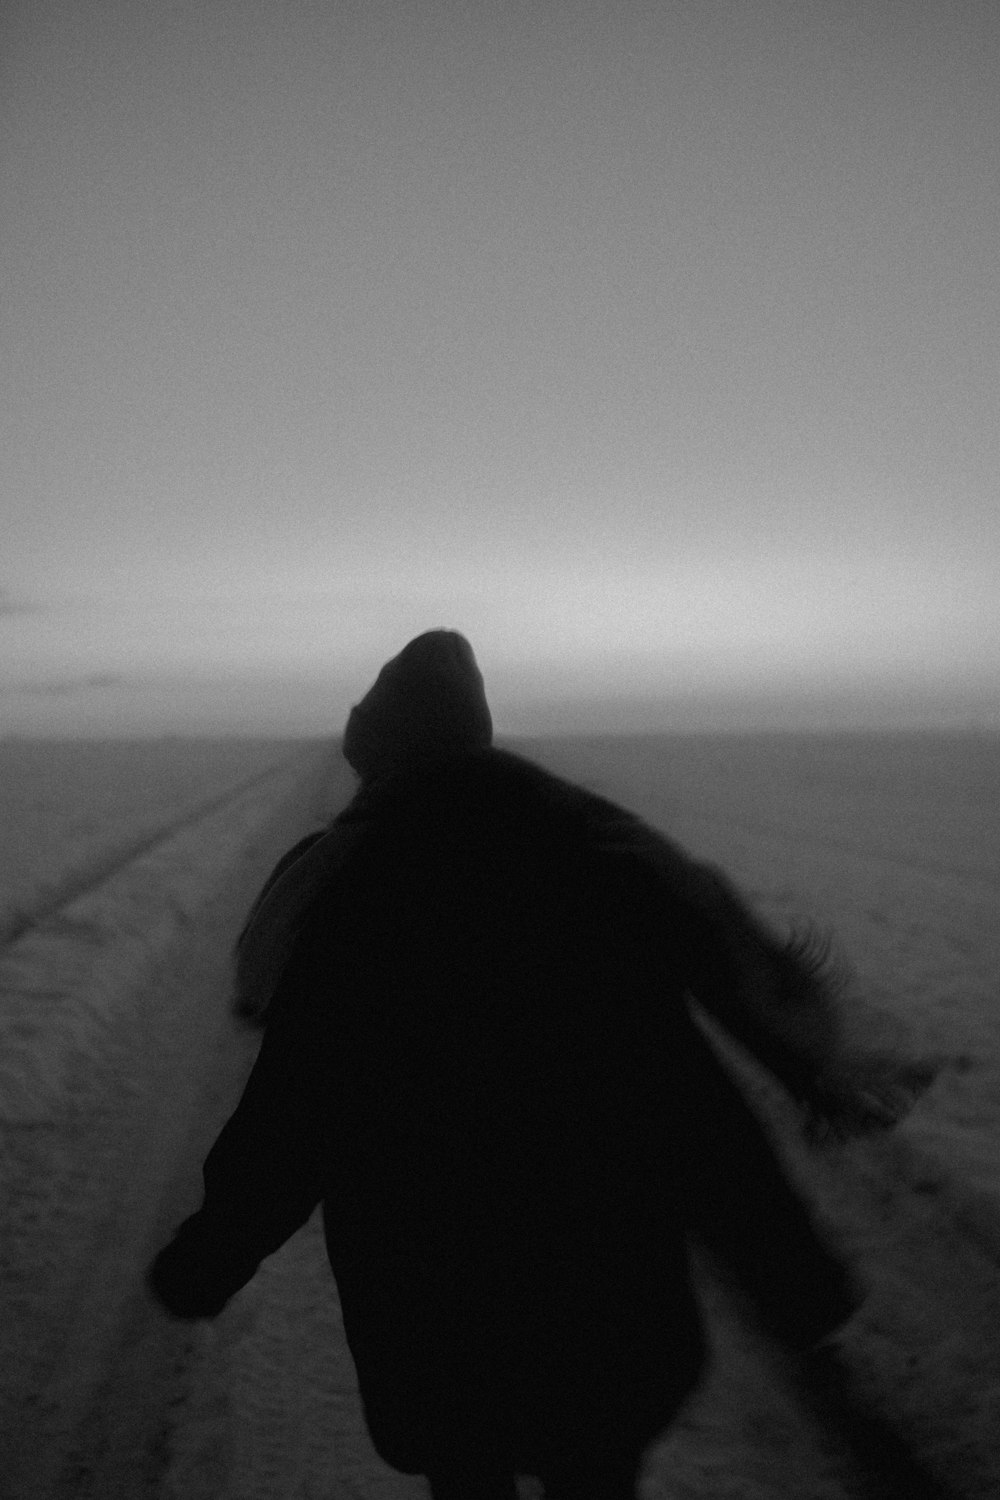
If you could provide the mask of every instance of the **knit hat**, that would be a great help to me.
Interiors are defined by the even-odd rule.
[[[417,636],[383,667],[370,691],[350,712],[343,739],[343,755],[366,783],[422,763],[489,746],[492,741],[492,721],[481,674],[469,642],[455,630],[435,629]]]

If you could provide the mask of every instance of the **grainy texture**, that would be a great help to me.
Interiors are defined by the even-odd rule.
[[[22,1028],[24,1076],[8,1068],[8,1099],[21,1098],[26,1117],[0,1125],[5,1173],[2,1493],[18,1499],[281,1500],[350,1496],[405,1500],[427,1490],[381,1465],[367,1441],[317,1217],[266,1263],[214,1325],[172,1324],[145,1299],[140,1276],[150,1253],[198,1198],[200,1161],[237,1097],[255,1052],[255,1037],[231,1025],[229,946],[268,863],[346,797],[350,782],[327,757],[254,789],[159,849],[152,866],[124,869],[80,911],[64,911],[39,946],[13,953],[19,994],[34,986],[35,1011],[4,1005],[3,1024]],[[775,919],[807,914],[832,927],[855,972],[852,993],[858,1032],[945,1057],[942,1073],[909,1120],[892,1135],[808,1152],[797,1140],[790,1112],[752,1070],[744,1071],[791,1165],[863,1270],[872,1294],[841,1340],[858,1391],[965,1500],[992,1500],[1000,1490],[1000,1305],[998,1161],[996,874],[986,848],[1000,795],[972,797],[955,760],[949,790],[942,749],[920,751],[924,787],[940,781],[933,818],[893,800],[899,747],[887,765],[814,754],[730,743],[626,742],[539,748],[538,757],[635,807],[703,856],[720,861]],[[650,1500],[829,1500],[889,1494],[839,1431],[811,1410],[796,1379],[704,1271],[700,1278],[717,1355],[708,1378],[667,1438],[650,1451],[641,1491]]]

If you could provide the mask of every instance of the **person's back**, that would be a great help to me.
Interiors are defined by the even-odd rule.
[[[403,1472],[429,1474],[436,1498],[512,1496],[515,1471],[542,1476],[551,1500],[631,1496],[641,1451],[670,1421],[703,1365],[702,1333],[686,1265],[689,1232],[729,1258],[779,1336],[803,1347],[834,1329],[854,1308],[846,1271],[823,1246],[752,1115],[693,1020],[684,995],[693,990],[754,1039],[771,995],[786,1014],[788,983],[809,980],[716,877],[619,809],[492,745],[489,714],[469,644],[449,632],[430,632],[389,663],[348,722],[344,751],[363,777],[360,794],[326,834],[302,846],[261,897],[241,938],[238,975],[249,1013],[268,1017],[261,1052],[240,1105],[205,1162],[205,1204],[154,1262],[151,1288],[179,1316],[213,1316],[320,1203],[370,1432],[380,1455]],[[778,1031],[765,1045],[794,1091],[823,1047],[830,1016],[820,1003],[805,1044]]]
[[[460,1437],[469,1457],[500,1448],[510,1471],[543,1472],[586,1437],[627,1452],[630,1465],[650,1435],[664,1426],[701,1365],[700,1332],[688,1283],[673,1150],[678,1137],[669,1061],[686,1050],[690,1023],[677,995],[665,994],[663,967],[636,964],[634,895],[622,863],[591,848],[580,809],[560,798],[557,784],[523,761],[489,750],[399,782],[370,808],[367,841],[347,867],[334,933],[319,911],[287,982],[291,995],[307,990],[337,1008],[333,1170],[324,1197],[330,1251],[376,1443],[389,1462],[414,1471],[441,1471]]]

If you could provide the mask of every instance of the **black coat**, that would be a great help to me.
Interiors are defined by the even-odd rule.
[[[365,839],[317,904],[273,1005],[258,1059],[240,1104],[205,1161],[205,1203],[153,1265],[154,1291],[179,1316],[213,1316],[322,1201],[327,1244],[372,1437],[383,1458],[405,1472],[426,1472],[465,1444],[534,1473],[582,1432],[609,1431],[638,1450],[664,1427],[702,1368],[703,1342],[686,1259],[690,1231],[730,1258],[761,1309],[784,1336],[805,1344],[834,1328],[852,1309],[843,1268],[823,1247],[752,1114],[691,1017],[685,994],[720,982],[723,944],[646,859],[606,832],[618,810],[511,754],[490,749],[392,782],[341,816],[367,819]]]

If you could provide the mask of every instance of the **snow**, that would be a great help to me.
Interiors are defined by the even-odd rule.
[[[201,818],[210,806],[303,752],[301,741],[166,738],[144,741],[48,741],[16,738],[0,740],[0,825],[3,829],[3,858],[0,867],[0,941],[7,942],[44,912],[54,909],[138,855],[184,821]]]
[[[272,769],[230,789],[221,807],[192,814],[188,806],[168,824],[169,833],[123,864],[120,849],[150,840],[148,817],[131,815],[144,831],[138,835],[125,830],[125,796],[112,819],[92,822],[89,844],[72,843],[72,889],[80,894],[30,926],[23,937],[0,951],[0,989],[4,995],[0,1022],[0,1122],[40,1124],[89,1107],[100,1092],[152,966],[179,929],[191,921],[230,870],[247,842],[248,826],[271,809],[275,796],[288,795],[303,775],[302,761],[316,750],[287,757]],[[23,910],[42,908],[37,886],[17,897]],[[112,786],[120,783],[120,765],[108,768]],[[69,881],[58,878],[46,890],[71,887]]]
[[[889,1042],[909,1055],[940,1058],[942,1071],[899,1133],[905,1140],[922,1143],[984,1194],[1000,1195],[1000,766],[1000,736],[895,734],[568,740],[523,748],[565,774],[633,808],[692,851],[728,870],[761,911],[782,927],[808,920],[833,933],[835,959],[851,973],[847,1015],[859,1040]]]
[[[0,1264],[5,1310],[0,1326],[0,1473],[19,1500],[65,1497],[248,1500],[352,1495],[414,1500],[426,1486],[381,1466],[367,1442],[317,1217],[271,1259],[214,1325],[176,1325],[147,1302],[140,1276],[150,1254],[198,1199],[200,1161],[241,1090],[257,1042],[230,1022],[228,949],[254,892],[278,853],[344,802],[353,783],[332,745],[312,745],[248,768],[261,779],[190,777],[192,796],[155,809],[173,831],[0,950],[0,1162],[6,1214]],[[721,863],[778,923],[808,916],[835,933],[838,956],[851,968],[850,1021],[858,1036],[940,1059],[940,1073],[911,1116],[890,1135],[807,1151],[782,1103],[752,1069],[744,1073],[789,1165],[857,1265],[870,1294],[840,1342],[859,1394],[968,1500],[1000,1494],[1000,1181],[1000,1005],[997,998],[1000,764],[995,736],[820,737],[570,740],[513,746],[639,810],[697,854]],[[710,1377],[669,1435],[649,1454],[641,1492],[649,1499],[838,1500],[862,1490],[848,1447],[803,1407],[801,1387],[705,1273],[701,1279],[718,1355]],[[140,796],[113,829],[109,843],[123,848],[147,815]],[[72,857],[109,847],[99,817]],[[186,822],[174,818],[228,788],[233,796]],[[65,757],[61,763],[64,827],[75,792]],[[114,776],[127,785],[121,748]]]

